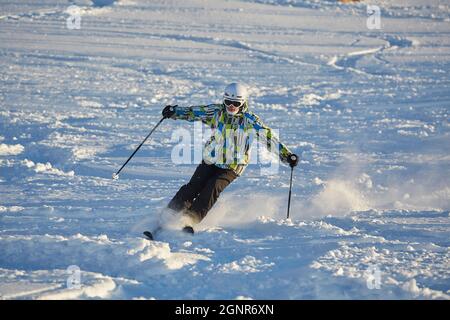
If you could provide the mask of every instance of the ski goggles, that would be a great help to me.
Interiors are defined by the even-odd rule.
[[[225,106],[228,107],[233,107],[238,108],[242,107],[245,102],[246,101],[237,101],[226,99],[224,101]]]

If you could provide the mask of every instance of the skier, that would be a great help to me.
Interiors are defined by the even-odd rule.
[[[222,103],[206,105],[183,107],[168,105],[162,111],[163,117],[175,120],[200,121],[211,127],[212,131],[211,137],[205,145],[203,155],[203,159],[196,169],[189,182],[181,187],[169,203],[168,208],[181,213],[186,218],[184,231],[193,233],[192,226],[200,222],[214,205],[222,191],[243,172],[249,161],[250,142],[253,131],[259,139],[263,139],[269,150],[278,153],[280,160],[294,168],[298,163],[298,156],[294,154],[272,134],[272,130],[263,123],[256,114],[248,110],[248,94],[247,89],[244,85],[237,83],[231,83],[225,89]],[[234,149],[229,149],[232,144]]]

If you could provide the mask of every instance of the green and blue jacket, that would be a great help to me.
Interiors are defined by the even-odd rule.
[[[214,164],[220,168],[233,170],[237,175],[241,175],[249,162],[250,150],[251,145],[255,136],[261,142],[272,152],[278,155],[282,162],[288,164],[287,159],[292,153],[285,145],[280,142],[269,127],[264,124],[257,115],[244,109],[243,112],[232,116],[227,113],[224,104],[211,104],[209,105],[204,105],[185,107],[175,107],[175,113],[171,118],[192,121],[201,121],[212,129],[212,133],[203,150],[203,160],[209,164]]]

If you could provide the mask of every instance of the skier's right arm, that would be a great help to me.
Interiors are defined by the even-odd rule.
[[[206,124],[210,123],[213,117],[215,112],[218,110],[220,105],[212,104],[210,105],[204,105],[185,107],[173,106],[169,106],[171,105],[165,107],[162,113],[165,118],[170,118],[175,120],[180,119],[180,120],[195,121],[201,121]]]

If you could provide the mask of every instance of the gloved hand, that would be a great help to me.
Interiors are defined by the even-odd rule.
[[[295,154],[291,153],[293,154],[290,154],[287,158],[287,160],[290,166],[290,167],[294,168],[293,167],[297,166],[297,165],[299,161],[299,157]]]
[[[177,105],[171,106],[173,105],[167,105],[162,111],[162,116],[165,118],[172,118],[172,117],[175,113],[175,107],[177,107]]]

